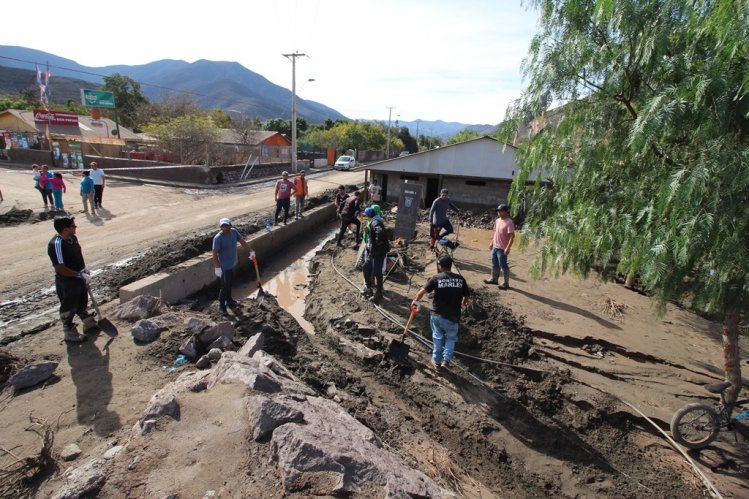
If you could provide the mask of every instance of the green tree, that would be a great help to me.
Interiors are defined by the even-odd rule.
[[[291,136],[291,120],[284,120],[280,118],[274,118],[267,120],[263,123],[263,129],[267,131],[275,131],[283,134],[289,137]]]
[[[481,136],[479,133],[473,130],[467,128],[458,132],[445,142],[445,145],[449,145],[464,142],[478,138]]]
[[[109,76],[104,77],[104,85],[102,89],[112,92],[114,94],[119,122],[126,127],[138,130],[140,124],[138,121],[140,107],[148,104],[148,100],[143,94],[139,83],[130,77],[116,73]],[[103,115],[105,112],[110,118],[114,115],[108,111],[102,110]]]
[[[564,103],[561,109],[537,117],[532,129],[545,122],[543,132],[520,145],[517,156],[521,166],[512,191],[512,202],[527,199],[526,230],[543,241],[537,273],[570,271],[583,276],[596,267],[605,278],[615,272],[628,275],[636,274],[665,310],[666,303],[674,300],[722,318],[725,377],[734,385],[727,396],[734,400],[741,387],[738,345],[741,316],[749,304],[749,156],[749,2],[728,0],[537,0],[529,2],[540,11],[540,30],[531,43],[529,55],[523,65],[527,86],[518,100],[509,107],[507,121],[500,131],[500,141],[512,141],[545,102]],[[526,188],[526,181],[537,177],[545,170],[554,186]]]
[[[145,127],[146,133],[156,137],[160,147],[178,155],[182,164],[209,164],[211,160],[220,154],[219,134],[218,129],[210,118],[204,115],[200,116],[191,115],[177,117],[165,123],[153,123]]]

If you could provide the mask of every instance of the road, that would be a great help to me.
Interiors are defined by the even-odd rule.
[[[102,217],[88,217],[80,212],[82,208],[78,188],[80,177],[66,174],[68,190],[64,197],[65,208],[76,216],[77,232],[88,266],[94,270],[136,255],[156,244],[196,230],[203,230],[215,226],[221,217],[235,218],[253,213],[275,211],[273,188],[276,179],[248,186],[205,189],[172,187],[109,179],[104,190]],[[23,297],[31,293],[53,285],[52,267],[47,254],[47,243],[55,233],[50,220],[39,223],[0,227],[0,304]],[[41,196],[34,188],[30,171],[0,167],[0,184],[5,200],[0,206],[0,214],[12,209],[43,211]],[[340,184],[363,184],[364,171],[339,172],[331,171],[308,175],[310,196],[320,195]]]

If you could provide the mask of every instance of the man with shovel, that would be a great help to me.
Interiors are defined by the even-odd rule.
[[[220,231],[214,236],[212,246],[212,257],[215,275],[221,280],[221,284],[219,294],[219,311],[223,316],[228,314],[227,307],[233,308],[237,305],[236,301],[232,299],[231,290],[234,278],[235,269],[238,263],[237,247],[237,243],[241,244],[243,248],[247,250],[251,260],[255,255],[255,253],[239,232],[238,230],[232,227],[232,221],[228,218],[222,218],[219,222]]]
[[[431,364],[434,369],[438,369],[443,366],[447,368],[451,366],[454,351],[458,336],[461,309],[467,305],[469,300],[470,290],[465,279],[460,275],[451,271],[453,262],[451,257],[447,255],[441,255],[437,261],[437,267],[438,273],[429,279],[425,285],[419,290],[413,300],[412,307],[418,308],[418,303],[428,292],[434,292],[430,322],[433,340],[433,351]]]
[[[96,319],[88,313],[88,286],[91,278],[83,258],[81,248],[77,240],[75,218],[71,216],[61,216],[54,219],[54,227],[57,233],[50,241],[48,245],[48,254],[55,270],[55,287],[60,303],[59,313],[63,326],[64,338],[66,342],[78,343],[86,340],[86,336],[78,331],[73,321],[76,314],[82,321],[84,332],[97,327]]]

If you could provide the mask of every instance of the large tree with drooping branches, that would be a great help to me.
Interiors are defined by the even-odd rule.
[[[605,279],[613,273],[636,277],[663,307],[672,300],[722,319],[725,378],[733,384],[727,396],[734,400],[741,388],[738,342],[749,297],[749,2],[733,0],[537,0],[527,2],[540,12],[539,28],[524,64],[525,87],[521,97],[508,108],[508,118],[500,132],[500,141],[519,143],[518,157],[521,167],[512,191],[513,204],[526,203],[525,229],[542,244],[536,272],[573,272],[582,276],[597,268]],[[545,173],[552,183],[529,182]],[[518,137],[521,130],[533,130],[527,137]]]

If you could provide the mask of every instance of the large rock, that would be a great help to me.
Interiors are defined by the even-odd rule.
[[[156,297],[145,295],[139,295],[125,303],[118,305],[112,310],[111,315],[119,319],[126,321],[134,321],[151,317],[160,313],[160,300]]]
[[[51,497],[54,499],[78,499],[82,497],[95,497],[95,493],[101,488],[105,481],[106,473],[106,466],[104,460],[94,460],[88,462],[77,468],[68,471],[64,473],[65,484]]]
[[[218,338],[222,336],[226,337],[230,340],[234,338],[236,331],[231,322],[227,321],[224,321],[208,327],[204,329],[199,333],[197,333],[197,337],[203,345],[209,345]]]
[[[239,350],[238,353],[243,356],[252,357],[257,350],[261,350],[264,344],[265,338],[264,334],[261,332],[250,337],[245,343]]]
[[[304,403],[290,398],[285,399],[283,405],[288,409],[296,409],[303,413],[304,424],[283,424],[273,430],[271,441],[271,460],[279,465],[286,493],[301,492],[312,495],[356,496],[366,491],[367,495],[379,497],[449,497],[448,493],[422,472],[412,469],[398,457],[383,449],[375,434],[360,423],[334,402],[317,397],[308,397]]]
[[[204,317],[189,317],[185,322],[185,326],[190,334],[197,335],[207,328],[212,327],[216,325],[216,323],[208,318]]]
[[[233,351],[237,349],[236,348],[231,339],[226,336],[220,336],[210,344],[208,348],[209,351],[213,349],[218,349],[221,351],[225,351],[229,350]]]
[[[27,365],[16,373],[9,379],[9,383],[13,386],[16,391],[33,386],[49,379],[53,374],[58,365],[58,362],[50,361],[45,361]]]
[[[266,393],[277,393],[282,391],[288,394],[298,394],[299,398],[316,394],[313,390],[300,381],[284,368],[275,367],[279,374],[266,365],[276,363],[275,359],[267,355],[260,360],[254,357],[250,359],[236,352],[224,352],[221,358],[211,371],[208,380],[208,389],[219,383],[244,384],[251,390]],[[256,357],[264,352],[259,351],[255,353]]]
[[[131,333],[134,339],[141,342],[148,343],[156,340],[160,336],[161,328],[153,321],[149,319],[142,319],[134,324],[131,329]]]
[[[196,392],[204,390],[207,386],[207,371],[205,372],[188,372],[181,375],[173,382],[168,384],[163,388],[152,396],[145,411],[144,411],[139,419],[140,428],[143,429],[146,421],[155,419],[161,416],[166,416],[178,421],[180,417],[180,406],[177,398],[179,394],[189,391]]]
[[[257,395],[248,397],[246,405],[248,412],[248,420],[252,429],[254,441],[261,441],[276,428],[284,424],[292,422],[302,422],[304,418],[302,412],[295,408],[289,406],[284,403],[286,397],[280,396],[274,400],[272,400],[264,396]]]

